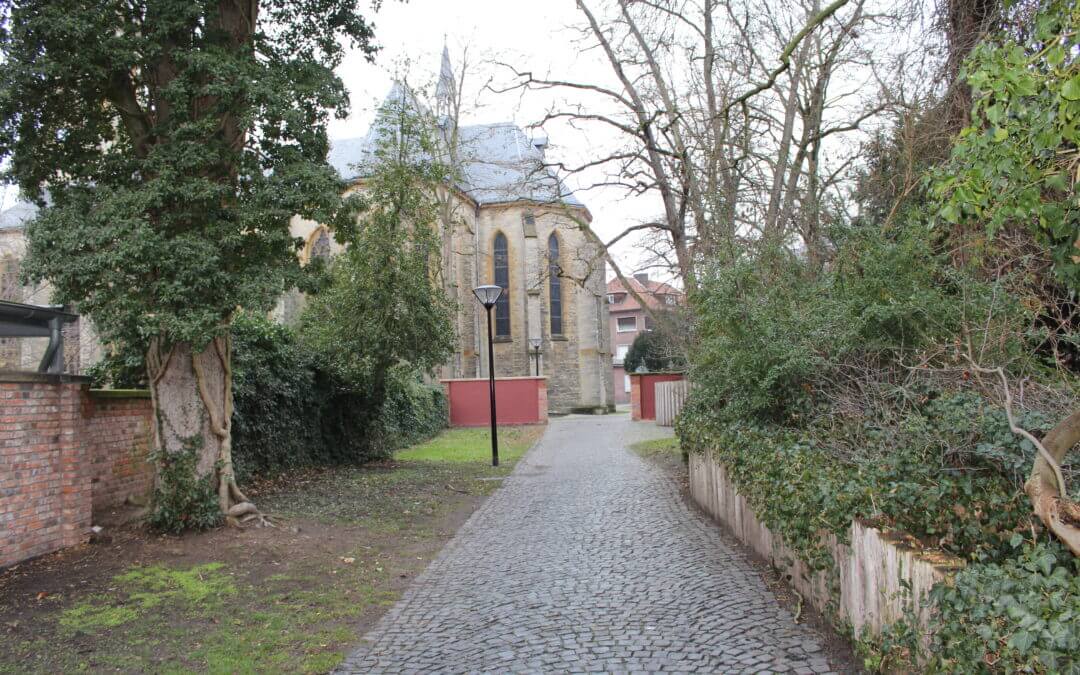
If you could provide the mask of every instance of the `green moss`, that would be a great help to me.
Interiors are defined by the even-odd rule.
[[[70,631],[89,633],[99,629],[116,627],[138,618],[140,613],[135,607],[100,605],[90,603],[84,603],[67,610],[61,616],[59,622],[61,626]]]

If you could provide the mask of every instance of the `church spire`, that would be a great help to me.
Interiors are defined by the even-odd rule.
[[[456,96],[456,87],[453,70],[448,49],[444,39],[440,75],[436,89],[437,111],[440,120],[447,119],[452,115],[453,107]]]

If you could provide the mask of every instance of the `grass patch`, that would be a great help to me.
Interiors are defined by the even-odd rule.
[[[467,463],[472,462],[489,463],[491,459],[490,429],[461,428],[449,430],[429,441],[403,450],[395,454],[395,459],[403,461]],[[498,434],[500,463],[515,463],[537,438],[537,427],[507,427],[499,430]]]
[[[631,445],[631,449],[643,456],[650,457],[681,456],[682,454],[677,437],[664,438],[642,441]]]

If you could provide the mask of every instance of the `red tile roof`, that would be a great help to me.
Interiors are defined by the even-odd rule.
[[[637,278],[627,277],[627,280],[631,286],[646,302],[651,308],[662,309],[666,304],[663,297],[669,295],[674,296],[676,304],[682,304],[684,295],[682,291],[668,284],[652,280],[641,281]],[[617,277],[607,283],[607,292],[609,296],[614,295],[617,301],[610,304],[610,311],[615,312],[636,310],[640,309],[640,305],[631,294],[627,292],[621,281]]]

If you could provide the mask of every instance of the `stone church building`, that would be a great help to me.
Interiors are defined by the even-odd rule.
[[[454,84],[448,56],[444,51],[436,114],[444,147],[456,137],[456,148],[445,147],[448,156],[455,157],[456,181],[440,194],[445,203],[440,224],[444,241],[443,274],[447,291],[457,308],[453,322],[456,334],[456,351],[439,374],[443,379],[488,377],[486,313],[472,295],[472,288],[488,283],[503,287],[503,293],[493,312],[495,375],[499,377],[531,376],[538,367],[529,341],[540,340],[539,372],[548,378],[548,399],[551,412],[613,410],[610,339],[604,264],[601,252],[583,231],[593,219],[589,209],[544,166],[546,139],[528,137],[522,129],[512,123],[461,125],[449,116]],[[353,189],[362,189],[364,170],[378,136],[371,130],[365,137],[334,141],[328,160]],[[291,223],[293,234],[306,242],[302,257],[331,256],[338,245],[324,225],[297,217]],[[293,294],[282,301],[278,315],[287,322],[297,314],[303,299]],[[395,85],[387,99],[388,103],[412,98],[400,85]]]

